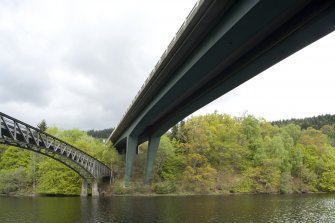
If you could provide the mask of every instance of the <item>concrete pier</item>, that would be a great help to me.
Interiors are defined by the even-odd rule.
[[[145,171],[145,179],[144,181],[145,185],[149,185],[153,170],[155,158],[159,145],[160,141],[160,137],[151,137],[149,140],[149,144],[147,153],[147,157]]]
[[[92,181],[92,197],[99,197],[98,184],[96,180]]]
[[[127,140],[126,155],[126,161],[125,180],[125,186],[129,186],[132,173],[133,163],[134,165],[134,160],[136,153],[138,145],[138,139],[134,137],[128,136]]]
[[[81,195],[79,196],[83,197],[87,197],[88,193],[88,185],[87,181],[83,180],[82,183]]]

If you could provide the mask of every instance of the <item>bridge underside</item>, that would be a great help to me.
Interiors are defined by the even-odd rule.
[[[159,142],[159,137],[175,124],[195,111],[233,89],[273,65],[313,42],[333,31],[335,26],[335,8],[334,1],[298,1],[285,0],[281,1],[214,1],[210,4],[206,3],[199,7],[198,12],[193,18],[196,22],[189,21],[190,27],[180,42],[175,43],[175,48],[168,49],[169,53],[155,70],[156,72],[151,78],[110,138],[114,143],[120,152],[126,150],[126,179],[130,179],[133,160],[138,143],[139,144],[149,139],[149,150],[146,170],[150,170]],[[148,172],[146,178],[150,177]]]

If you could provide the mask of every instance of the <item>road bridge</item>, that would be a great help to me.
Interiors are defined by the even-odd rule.
[[[148,140],[149,144],[145,174],[145,184],[149,183],[155,157],[161,135],[178,122],[200,108],[216,99],[273,65],[334,30],[335,22],[335,10],[334,1],[315,1],[307,0],[299,1],[285,0],[277,1],[243,0],[238,1],[230,0],[201,0],[195,6],[179,30],[131,104],[122,119],[109,138],[114,144],[120,153],[126,153],[126,183],[130,180],[134,158],[139,144]]]
[[[88,154],[81,150],[53,136],[27,124],[12,117],[0,112],[0,143],[17,147],[39,153],[58,161],[62,163],[70,168],[81,176],[83,180],[82,183],[82,189],[81,196],[87,196],[87,192],[88,184],[92,184],[92,196],[99,196],[97,180],[104,177],[109,177],[112,171],[104,164]]]

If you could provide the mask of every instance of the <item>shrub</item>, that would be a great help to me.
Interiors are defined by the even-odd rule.
[[[154,192],[158,194],[165,194],[172,193],[176,191],[176,186],[174,182],[166,181],[165,182],[161,182],[156,184],[154,187]]]
[[[116,181],[114,184],[113,189],[113,193],[118,194],[129,194],[134,192],[134,190],[132,186],[129,186],[125,187],[124,183],[120,181]]]

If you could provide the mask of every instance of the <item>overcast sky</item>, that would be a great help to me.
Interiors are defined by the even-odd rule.
[[[86,130],[113,127],[121,119],[122,115],[195,3],[195,0],[172,0],[168,1],[146,0],[139,1],[89,0],[5,0],[0,2],[0,111],[34,125],[45,119],[49,126],[56,126],[64,129],[75,128]],[[334,60],[335,56],[335,37],[334,33],[266,71],[195,113],[200,114],[210,113],[216,110],[221,113],[226,113],[237,116],[245,112],[271,120],[295,117],[302,117],[330,113],[335,114],[334,92],[335,84]]]

